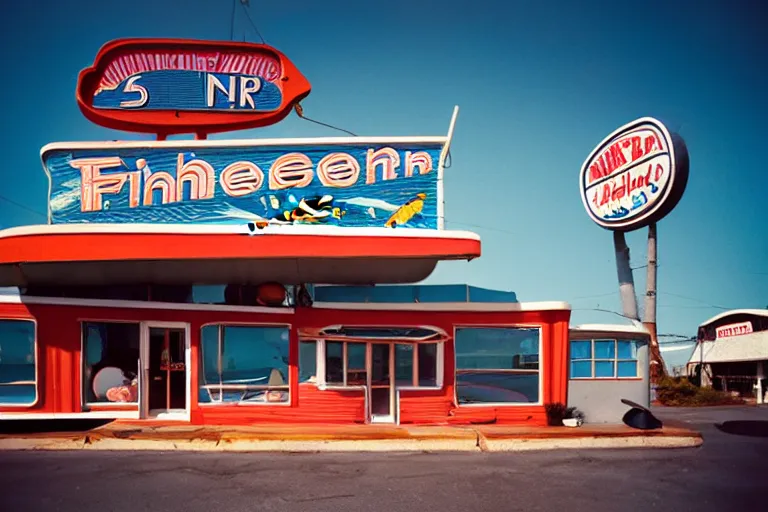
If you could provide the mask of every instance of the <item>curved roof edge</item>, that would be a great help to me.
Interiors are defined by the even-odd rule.
[[[729,310],[714,316],[706,321],[700,324],[699,327],[706,327],[706,326],[729,316],[740,314],[744,314],[756,316],[768,317],[768,309],[736,309],[732,310]]]
[[[635,334],[644,334],[651,335],[650,331],[639,321],[633,321],[632,325],[622,324],[583,324],[569,327],[570,332],[615,332]]]

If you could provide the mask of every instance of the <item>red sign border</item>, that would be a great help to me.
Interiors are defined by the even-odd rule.
[[[78,106],[87,119],[101,126],[124,131],[157,134],[159,140],[175,134],[194,133],[200,138],[205,138],[207,134],[247,129],[272,125],[284,119],[298,102],[312,92],[310,83],[284,54],[269,45],[245,42],[158,38],[127,38],[113,40],[103,45],[97,54],[92,66],[81,70],[78,76],[76,95]],[[272,112],[249,113],[245,112],[182,112],[166,110],[150,111],[126,111],[95,109],[92,104],[94,93],[102,76],[110,62],[125,53],[148,50],[222,51],[258,51],[270,53],[280,61],[283,98],[280,107]]]

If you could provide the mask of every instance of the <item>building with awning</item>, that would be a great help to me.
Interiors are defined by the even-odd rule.
[[[19,293],[0,295],[0,420],[78,418],[157,420],[205,424],[470,424],[475,423],[546,424],[546,404],[567,402],[569,305],[561,301],[520,303],[514,293],[465,286],[420,286],[440,261],[468,261],[481,257],[481,238],[473,232],[445,230],[444,174],[458,109],[454,110],[446,136],[208,140],[206,134],[269,125],[287,116],[310,91],[309,83],[282,53],[266,45],[232,42],[124,39],[107,43],[79,77],[76,98],[87,119],[114,129],[154,133],[157,140],[50,143],[41,149],[41,162],[48,179],[48,224],[0,230],[0,287],[15,287]],[[192,133],[196,140],[169,140],[167,135]]]
[[[768,372],[768,309],[738,309],[724,312],[713,317],[701,324],[698,329],[697,343],[687,364],[687,373],[699,379],[702,386],[711,386],[718,390],[737,393],[742,396],[756,399],[758,403],[766,402],[766,372]]]

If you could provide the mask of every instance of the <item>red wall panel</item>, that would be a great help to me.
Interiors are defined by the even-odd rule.
[[[191,328],[191,413],[193,423],[229,424],[284,423],[363,423],[366,417],[364,392],[360,391],[320,390],[312,384],[298,384],[298,327],[321,328],[333,324],[368,325],[436,326],[447,332],[451,340],[444,345],[444,387],[440,390],[400,391],[400,422],[406,424],[533,423],[545,424],[544,405],[476,406],[456,406],[454,385],[455,369],[453,338],[455,325],[533,325],[542,327],[541,377],[543,381],[542,403],[554,401],[567,403],[568,311],[522,312],[454,312],[344,310],[304,308],[296,310],[295,314],[250,313],[236,312],[142,309],[45,305],[0,304],[0,318],[26,318],[38,320],[38,404],[33,408],[3,407],[0,412],[71,413],[81,412],[81,321],[145,321],[188,322]],[[291,325],[290,365],[291,405],[198,406],[198,362],[200,351],[200,329],[207,323],[255,323]]]

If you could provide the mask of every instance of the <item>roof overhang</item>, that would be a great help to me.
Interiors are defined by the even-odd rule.
[[[749,334],[724,338],[712,341],[699,342],[693,351],[688,363],[712,363],[739,362],[768,360],[768,331],[757,331]]]
[[[246,225],[106,224],[66,224],[17,227],[0,231],[0,286],[58,285],[69,286],[88,286],[136,283],[169,284],[204,284],[280,282],[286,284],[312,283],[341,284],[413,283],[428,278],[440,260],[470,260],[481,256],[480,237],[472,232],[416,229],[368,228],[348,228],[317,226],[269,226],[261,229]]]
[[[718,321],[731,316],[742,315],[746,315],[768,317],[768,309],[735,309],[733,310],[729,310],[718,314],[707,320],[699,325],[699,327],[706,327]]]
[[[637,321],[633,321],[632,325],[622,324],[583,324],[569,327],[570,335],[573,337],[597,335],[613,335],[615,336],[626,335],[634,337],[650,337],[651,333],[643,324]]]

